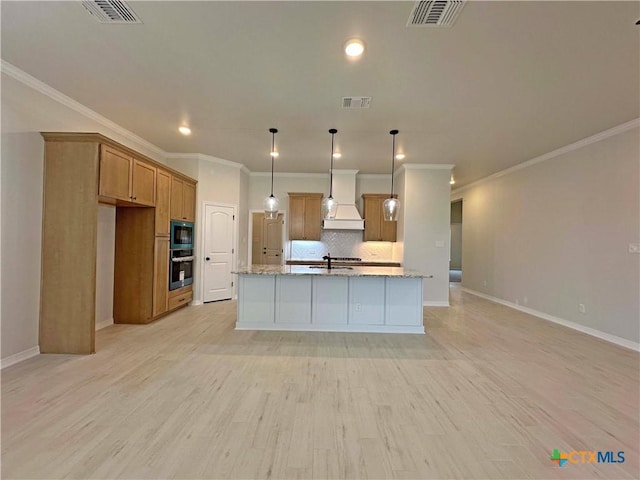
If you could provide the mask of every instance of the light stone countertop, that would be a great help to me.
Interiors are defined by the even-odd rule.
[[[309,275],[363,277],[369,276],[388,277],[415,278],[432,278],[432,275],[425,274],[419,271],[406,269],[402,267],[358,267],[356,266],[348,268],[342,267],[334,267],[330,270],[323,268],[313,268],[309,266],[289,265],[254,265],[232,271],[233,274],[248,275]]]

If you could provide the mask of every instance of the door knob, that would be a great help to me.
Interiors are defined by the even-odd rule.
[[[206,257],[205,260],[208,261],[210,260],[210,257]]]

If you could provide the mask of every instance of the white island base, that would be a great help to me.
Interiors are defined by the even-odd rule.
[[[422,301],[423,281],[422,276],[367,275],[357,276],[355,272],[344,275],[331,271],[323,274],[264,274],[239,273],[238,314],[236,329],[247,330],[279,330],[302,331],[404,333],[424,334]]]

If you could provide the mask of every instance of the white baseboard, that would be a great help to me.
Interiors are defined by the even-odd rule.
[[[424,303],[423,301],[423,306],[428,307],[449,307],[450,303],[447,301],[425,301]]]
[[[114,324],[114,318],[110,318],[96,323],[95,328],[96,331],[100,330]]]
[[[514,309],[531,315],[581,332],[632,350],[640,352],[640,343],[635,342],[573,322],[557,317],[526,307],[489,295],[465,287],[461,287],[463,291],[482,298],[507,306]]]
[[[40,351],[39,346],[37,346],[12,355],[7,357],[0,360],[0,370],[10,366],[18,363],[32,357],[39,355]]]
[[[189,304],[192,306],[196,306],[203,305],[203,302],[200,300],[194,300]]]

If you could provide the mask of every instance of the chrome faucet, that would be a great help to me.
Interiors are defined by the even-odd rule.
[[[322,259],[327,261],[327,269],[329,269],[329,271],[332,267],[331,266],[331,257],[329,252],[328,254],[322,257]]]

